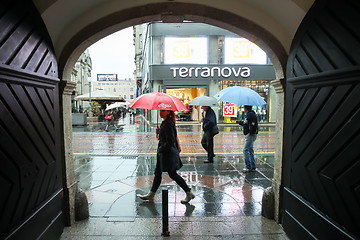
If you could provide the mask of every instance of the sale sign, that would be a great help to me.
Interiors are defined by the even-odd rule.
[[[235,104],[224,104],[223,109],[223,116],[226,117],[237,117],[237,112],[235,108]]]

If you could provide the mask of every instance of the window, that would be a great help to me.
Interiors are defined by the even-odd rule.
[[[130,95],[130,99],[134,99],[134,96],[132,95]]]
[[[114,88],[114,92],[116,92],[116,88]]]

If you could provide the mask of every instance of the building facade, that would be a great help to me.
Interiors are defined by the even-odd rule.
[[[274,105],[275,92],[269,82],[275,79],[274,69],[265,52],[251,42],[228,31],[211,25],[190,22],[178,23],[166,23],[154,22],[140,25],[134,27],[134,36],[136,71],[137,80],[141,83],[140,93],[157,92],[164,92],[176,96],[185,104],[189,104],[193,98],[200,96],[214,96],[218,91],[231,86],[243,86],[251,88],[260,94],[268,104],[263,107],[254,107],[258,114],[260,122],[276,122]],[[234,106],[235,114],[228,116],[224,110],[224,103],[216,111],[219,122],[230,123],[240,118],[242,111],[241,106]],[[178,113],[180,119],[198,121],[201,117],[199,107],[190,107],[191,114]],[[152,115],[151,122],[156,118]]]
[[[75,82],[76,84],[76,88],[72,95],[74,97],[80,95],[89,93],[89,91],[91,88],[91,84],[89,84],[90,79],[91,75],[92,65],[92,60],[88,49],[86,49],[81,55],[75,64],[72,70],[71,81]],[[89,102],[87,101],[71,101],[73,102],[73,106],[72,107],[74,112],[84,112],[85,110],[89,108]]]
[[[98,89],[103,89],[109,93],[113,94],[114,95],[118,95],[124,99],[126,101],[130,102],[136,98],[136,84],[135,80],[128,78],[130,79],[118,79],[118,78],[117,74],[97,74],[97,76],[96,81],[92,81],[92,87],[93,91],[100,90]]]

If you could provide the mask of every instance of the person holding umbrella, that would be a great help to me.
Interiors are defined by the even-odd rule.
[[[114,120],[113,112],[112,110],[108,110],[106,113],[105,118],[107,120],[107,124],[105,128],[105,131],[108,132],[108,127],[111,125],[113,125],[115,129],[116,130],[117,130],[117,126],[115,125]]]
[[[207,160],[204,161],[204,163],[213,163],[213,159],[215,156],[213,148],[214,148],[214,142],[213,140],[216,133],[214,133],[214,128],[216,128],[217,124],[216,116],[214,111],[213,110],[210,106],[202,106],[202,108],[205,112],[205,118],[203,115],[203,120],[202,118],[203,123],[202,127],[204,132],[201,142],[201,143],[203,147],[207,152],[207,156],[208,156]]]
[[[213,139],[215,135],[219,133],[219,130],[217,126],[216,114],[215,113],[211,107],[219,107],[218,101],[216,98],[207,96],[200,96],[195,98],[191,101],[189,105],[192,106],[202,106],[203,111],[207,114],[202,116],[203,125],[202,125],[204,133],[202,138],[201,143],[203,147],[207,152],[208,158],[203,162],[206,163],[213,163],[213,159],[215,156],[213,149],[214,144],[213,143]]]
[[[185,204],[189,202],[190,200],[195,198],[195,196],[185,181],[176,171],[182,167],[182,163],[178,153],[181,151],[177,135],[175,124],[175,116],[174,111],[170,110],[160,110],[160,116],[163,120],[158,131],[158,139],[159,141],[157,151],[157,161],[155,171],[155,176],[153,182],[152,187],[149,193],[145,195],[138,195],[139,198],[145,200],[153,201],[155,194],[161,183],[162,177],[162,172],[168,172],[170,178],[172,179],[185,191],[186,195],[185,199],[181,200],[181,203]]]
[[[257,117],[255,113],[252,109],[252,106],[246,105],[245,104],[244,109],[245,116],[243,121],[237,121],[235,122],[243,126],[243,133],[245,136],[245,141],[243,149],[243,151],[245,162],[245,167],[243,170],[245,173],[256,170],[256,166],[253,145],[254,147],[254,143],[257,138],[258,130],[258,121]]]

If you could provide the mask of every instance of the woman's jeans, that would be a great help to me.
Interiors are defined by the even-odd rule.
[[[256,169],[255,159],[253,145],[254,147],[254,143],[257,138],[257,134],[253,134],[251,135],[249,134],[245,136],[245,141],[243,149],[244,159],[245,157],[245,167],[250,170]]]

